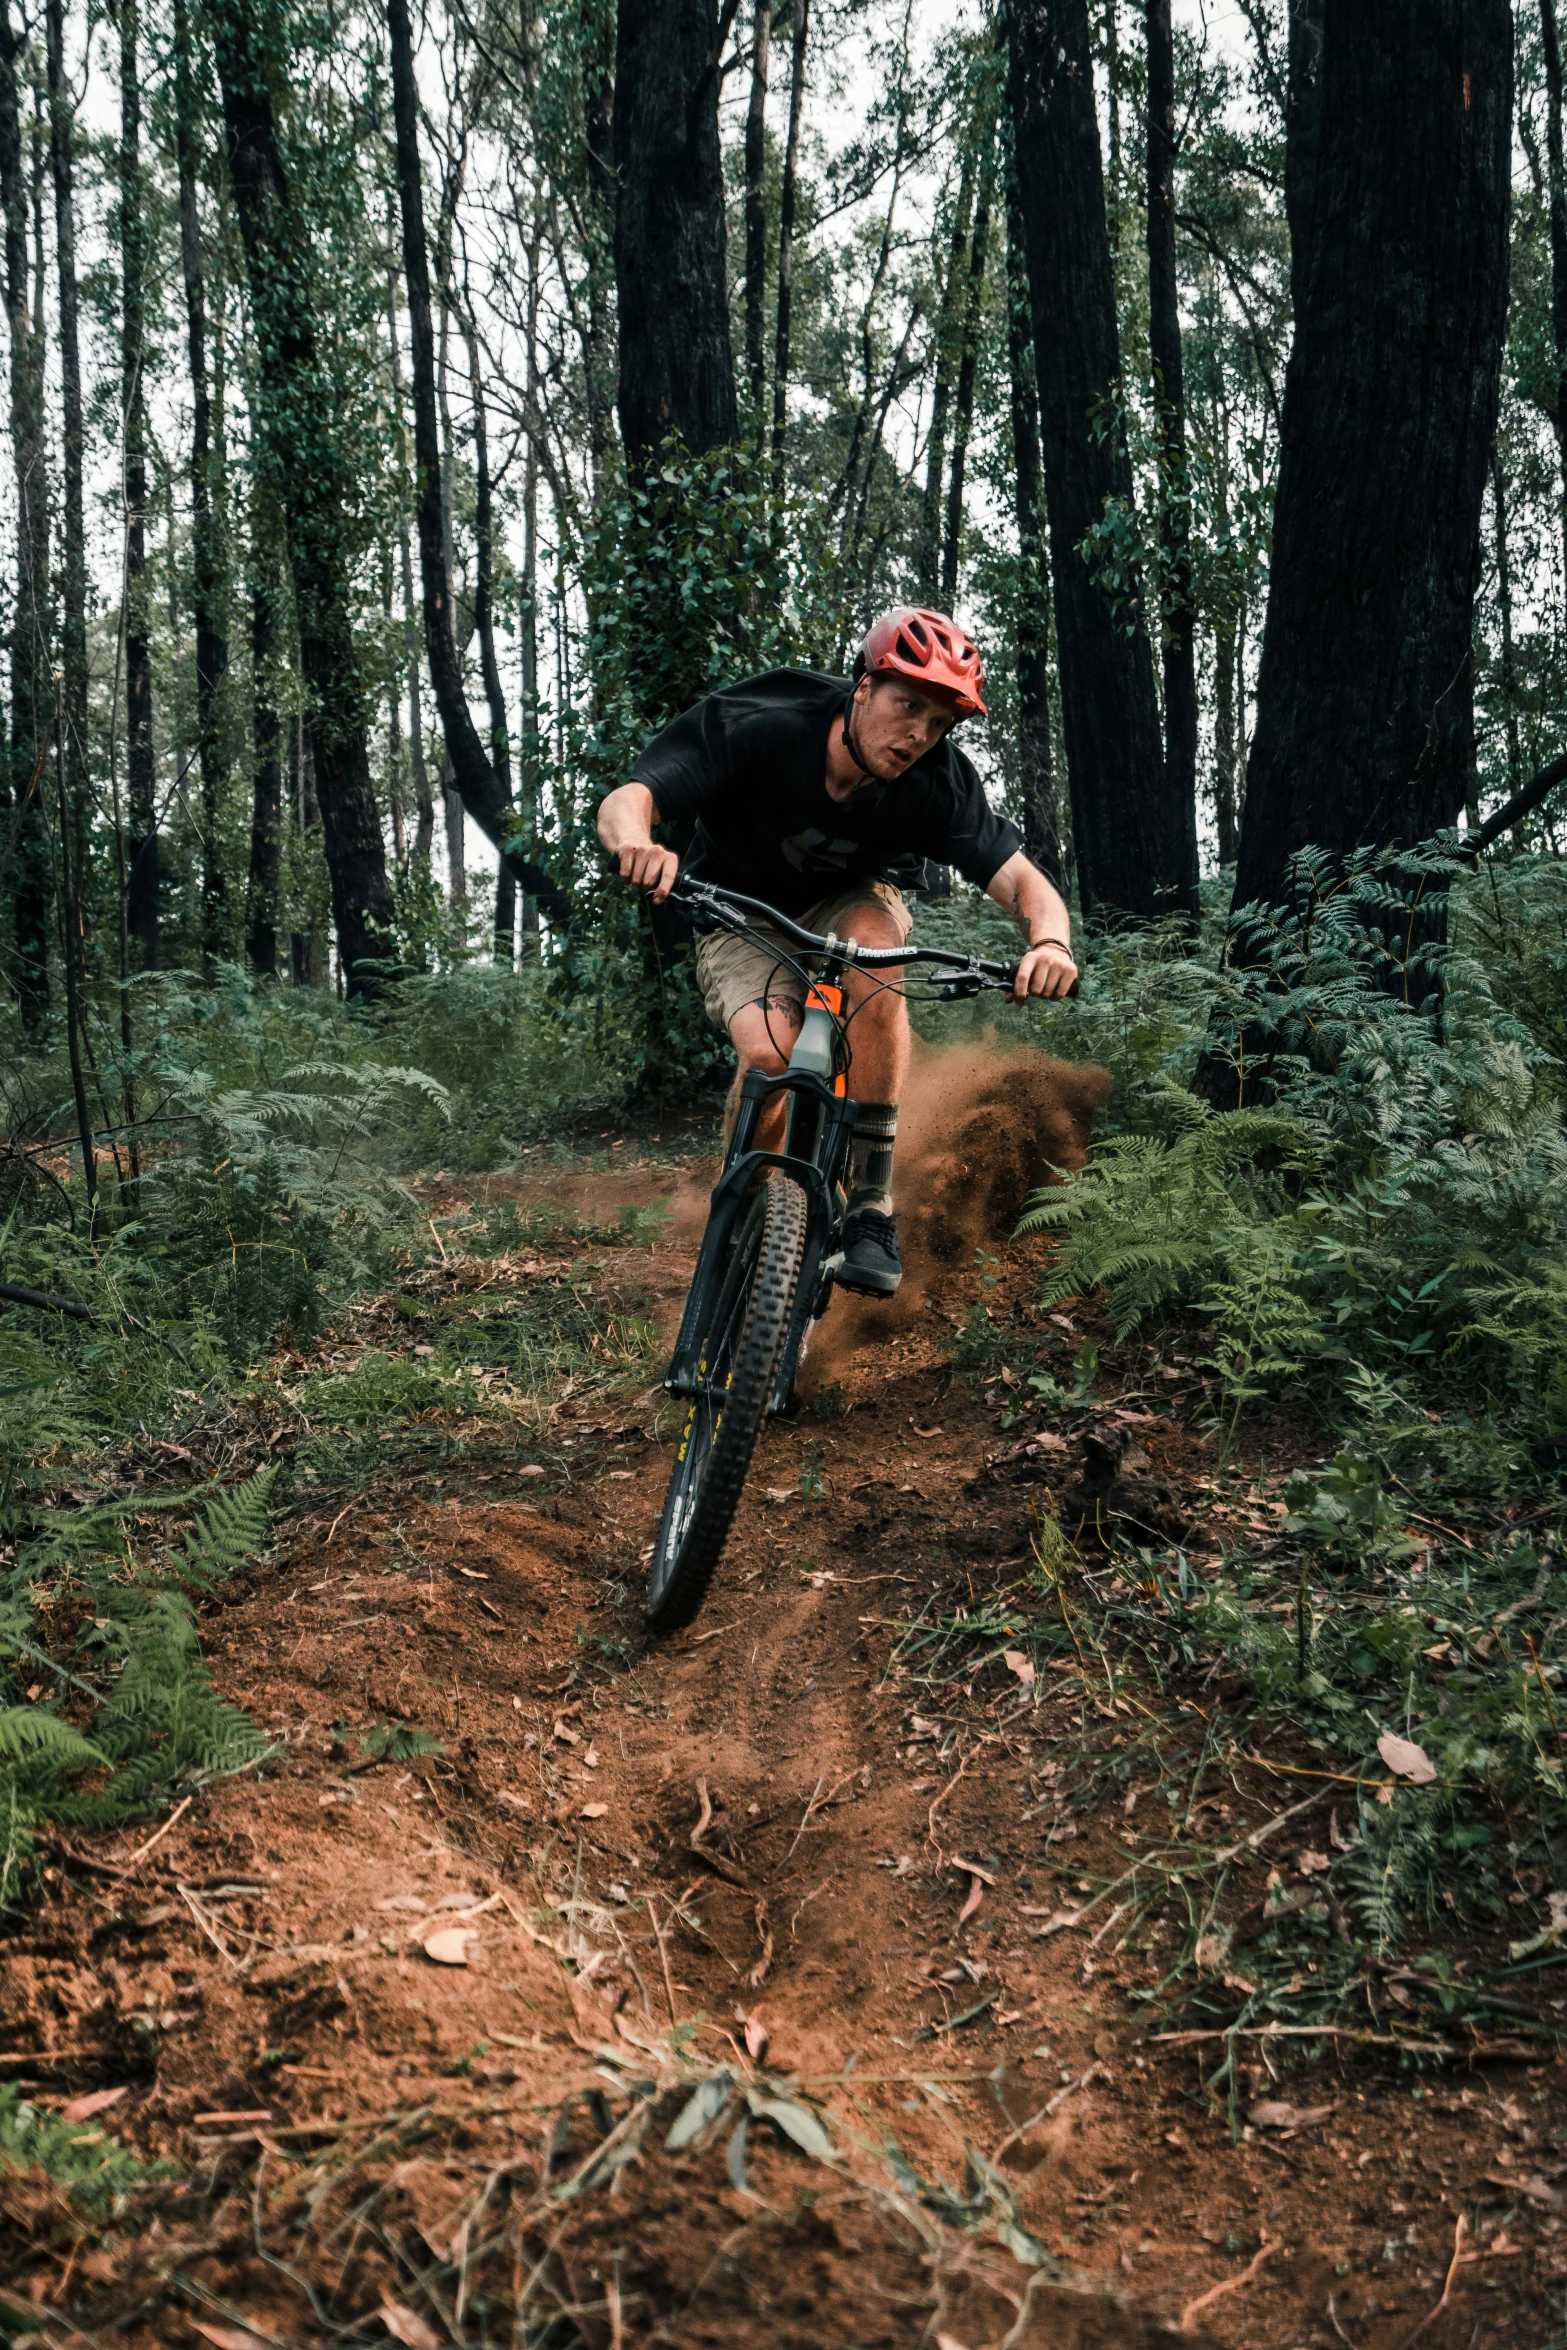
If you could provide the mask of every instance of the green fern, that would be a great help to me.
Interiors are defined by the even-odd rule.
[[[179,1567],[181,1581],[210,1590],[253,1556],[265,1544],[271,1494],[277,1473],[271,1467],[214,1496],[190,1531]]]

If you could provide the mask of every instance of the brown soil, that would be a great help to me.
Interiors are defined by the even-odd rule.
[[[442,1503],[392,1480],[287,1529],[274,1556],[208,1613],[206,1643],[222,1688],[280,1741],[271,1764],[199,1795],[141,1859],[56,1852],[41,1908],[11,1945],[0,1991],[0,2049],[70,2052],[8,2071],[43,2102],[124,2086],[98,2127],[178,2168],[131,2239],[83,2239],[32,2179],[0,2170],[12,2296],[42,2341],[487,2343],[850,2346],[1142,2345],[1173,2329],[1218,2345],[1543,2346],[1567,2276],[1551,2172],[1561,2070],[1490,2053],[1417,2082],[1382,2051],[1353,2047],[1268,2091],[1320,2116],[1233,2143],[1224,2107],[1200,2091],[1205,2050],[1148,2038],[1126,1996],[1158,1968],[1048,1921],[1075,1881],[1112,1874],[1123,1804],[1074,1813],[1049,1796],[1053,1762],[1104,1708],[1090,1669],[1030,1693],[999,1657],[934,1701],[893,1656],[900,1628],[1018,1583],[1039,1501],[945,1347],[977,1297],[974,1247],[1000,1241],[1044,1163],[1076,1159],[1100,1091],[1094,1073],[936,1056],[925,1067],[901,1165],[917,1270],[895,1312],[822,1330],[811,1371],[847,1408],[769,1425],[718,1583],[694,1631],[654,1645],[640,1631],[639,1580],[669,1465],[673,1415],[656,1389],[620,1409],[558,1407],[556,1470],[526,1484],[476,1472]],[[731,2174],[737,2103],[681,2152],[663,2145],[694,2084],[717,2070],[823,2120],[833,2149],[823,2164],[758,2114]],[[683,1291],[707,1168],[674,1189],[681,1220],[656,1251],[607,1252],[604,1277],[671,1317]],[[1236,1752],[1212,1781],[1237,1838],[1298,1795]],[[443,1752],[369,1767],[333,1726],[389,1717],[423,1728]],[[1144,1430],[1156,1475],[1200,1512],[1209,1456],[1197,1436]],[[575,1201],[604,1211],[673,1189],[668,1171],[641,1163],[570,1181]],[[990,1270],[1004,1301],[1033,1292],[1039,1252],[1025,1245]],[[962,1768],[931,1767],[933,1701]],[[424,1945],[444,1920],[467,1963],[437,1964]],[[1009,2225],[1047,2249],[1042,2268],[1014,2257]],[[400,1343],[359,1321],[339,1344]],[[453,1286],[494,1272],[453,1262]]]

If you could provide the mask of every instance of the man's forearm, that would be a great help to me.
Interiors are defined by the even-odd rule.
[[[1047,878],[1022,852],[1018,852],[1001,867],[988,886],[987,893],[1019,922],[1031,947],[1050,942],[1070,951],[1071,939],[1071,917],[1064,900]]]
[[[651,828],[658,820],[657,808],[646,786],[632,781],[607,794],[598,811],[597,828],[602,845],[611,856],[618,857],[621,850],[647,848],[651,842]]]

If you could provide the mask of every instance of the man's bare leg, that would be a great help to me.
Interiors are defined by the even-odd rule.
[[[791,998],[772,995],[764,1001],[744,1005],[729,1022],[729,1032],[737,1057],[736,1073],[726,1100],[724,1127],[726,1141],[731,1134],[739,1110],[742,1081],[751,1068],[778,1075],[786,1066],[801,1024],[800,1006]],[[754,1147],[766,1151],[782,1150],[787,1112],[787,1098],[780,1096],[766,1106],[758,1125]]]

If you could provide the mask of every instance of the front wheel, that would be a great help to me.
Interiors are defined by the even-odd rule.
[[[691,1397],[649,1570],[646,1612],[651,1628],[666,1633],[689,1625],[699,1612],[724,1547],[788,1340],[807,1237],[807,1202],[800,1185],[780,1174],[764,1184],[740,1218],[708,1320],[697,1345],[699,1391]]]

